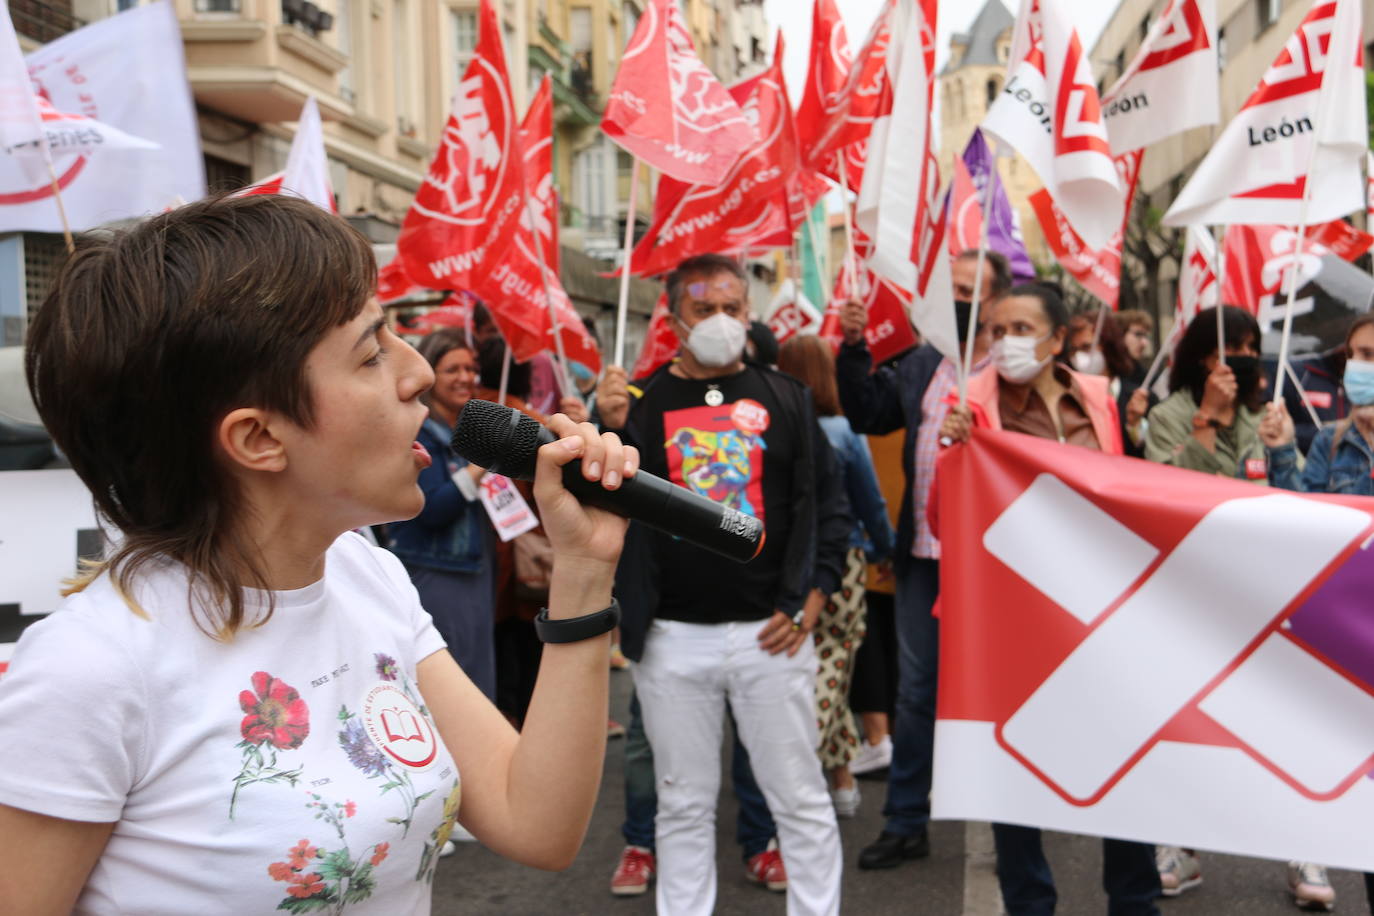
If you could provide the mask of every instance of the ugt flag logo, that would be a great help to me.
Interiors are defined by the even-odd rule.
[[[1349,843],[1374,798],[1374,783],[1364,777],[1374,764],[1374,632],[1365,597],[1374,583],[1374,555],[1365,549],[1374,531],[1374,500],[1289,493],[1010,434],[979,432],[972,443],[945,453],[939,471],[942,566],[942,635],[934,806],[939,817],[1001,820],[1155,842],[1366,868],[1374,864],[1374,846]]]

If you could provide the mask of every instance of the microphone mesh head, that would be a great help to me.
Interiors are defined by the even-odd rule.
[[[474,464],[509,477],[528,480],[534,477],[541,427],[538,422],[517,410],[484,400],[472,399],[465,406],[456,424],[451,443],[455,452]]]

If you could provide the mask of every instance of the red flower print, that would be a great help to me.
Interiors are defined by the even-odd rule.
[[[348,800],[344,806],[344,811],[345,817],[350,818],[356,814],[357,807],[355,802]]]
[[[245,716],[241,724],[241,732],[245,741],[259,745],[267,741],[279,749],[294,749],[301,745],[309,734],[308,707],[294,688],[264,672],[256,672],[252,677],[253,691],[242,691],[238,699]]]
[[[266,867],[269,874],[275,881],[286,881],[290,880],[294,873],[291,865],[285,862],[275,862]]]
[[[297,845],[288,851],[288,855],[291,867],[297,871],[303,870],[310,861],[318,856],[318,849],[310,844],[303,838]]]
[[[301,875],[297,875],[292,878],[292,885],[286,890],[290,895],[299,898],[306,898],[322,892],[325,888],[320,875],[315,872]]]
[[[370,862],[373,867],[380,865],[387,857],[389,850],[389,842],[382,842],[376,846],[374,855],[371,857]]]

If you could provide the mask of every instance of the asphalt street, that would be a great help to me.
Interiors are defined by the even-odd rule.
[[[653,891],[639,898],[615,898],[608,892],[609,880],[623,845],[623,740],[611,741],[600,796],[584,847],[570,870],[554,875],[509,863],[476,844],[461,844],[458,853],[442,861],[433,891],[435,916],[643,916],[654,913]],[[862,915],[915,914],[934,916],[997,916],[1001,909],[992,872],[991,839],[985,826],[941,821],[931,825],[932,857],[887,871],[859,871],[855,864],[859,850],[878,835],[882,825],[883,782],[864,780],[860,816],[840,822],[845,858],[843,912]],[[1175,899],[1160,901],[1161,916],[1291,916],[1298,913],[1286,891],[1284,863],[1205,853],[1202,886]],[[1062,916],[1098,916],[1106,913],[1105,898],[1100,890],[1101,846],[1097,839],[1047,833],[1046,850],[1055,871]],[[722,916],[784,916],[784,895],[766,892],[746,882],[734,838],[735,805],[725,777],[717,822],[718,894],[716,913]],[[1333,870],[1331,876],[1338,893],[1337,913],[1363,916],[1370,911],[1359,874]],[[612,673],[613,716],[628,721],[629,673]]]

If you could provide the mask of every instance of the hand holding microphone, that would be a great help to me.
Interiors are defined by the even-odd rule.
[[[637,462],[637,454],[631,447],[623,447],[616,436],[607,433],[600,441],[614,443],[611,447],[590,448],[580,460],[563,464],[563,493],[552,488],[541,491],[536,480],[536,493],[547,512],[546,499],[557,507],[566,498],[638,521],[739,562],[747,562],[762,550],[765,532],[761,521],[648,473],[631,473],[617,484],[610,479],[615,469],[602,465],[606,458],[624,462],[626,452]],[[474,399],[467,403],[454,430],[452,448],[471,462],[508,477],[527,480],[535,479],[536,455],[540,448],[556,441],[555,434],[521,412],[490,402]],[[542,519],[552,541],[556,524],[578,524],[579,511]],[[562,433],[578,428],[565,418],[555,418],[555,431]]]

